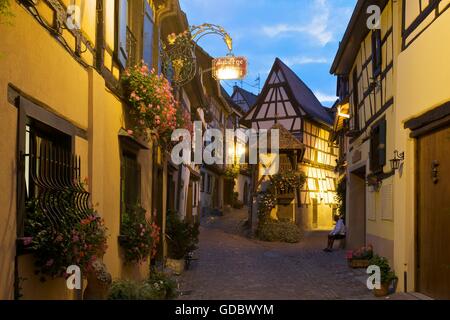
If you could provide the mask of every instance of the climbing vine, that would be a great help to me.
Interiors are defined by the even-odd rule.
[[[10,4],[9,0],[0,0],[0,24],[8,22],[8,18],[13,16],[10,10]]]
[[[339,182],[337,186],[335,200],[336,200],[338,213],[341,216],[345,216],[346,208],[346,179],[344,179]]]

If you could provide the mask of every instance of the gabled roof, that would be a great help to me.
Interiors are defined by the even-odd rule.
[[[242,109],[239,105],[234,102],[228,93],[222,85],[220,85],[221,91],[221,93],[225,100],[227,101],[231,108],[232,108],[241,115],[244,113]]]
[[[278,123],[277,123],[268,131],[270,132],[273,130],[279,130],[279,149],[282,150],[303,150],[306,146],[301,142],[288,130],[285,127]],[[270,145],[271,139],[270,134],[269,132],[268,138],[268,142]]]
[[[234,86],[233,98],[236,93],[239,93],[245,101],[249,107],[249,109],[250,109],[256,104],[258,96],[240,87],[236,86]],[[245,110],[245,112],[247,111],[249,110]]]
[[[332,125],[333,121],[333,118],[329,112],[328,113],[329,108],[324,108],[317,98],[308,86],[283,62],[278,58],[276,58],[274,67],[277,64],[281,70],[286,78],[286,81],[291,88],[295,98],[305,113],[314,119],[320,122],[323,122],[328,125]]]
[[[348,75],[352,68],[362,42],[371,30],[367,26],[367,8],[372,5],[376,5],[383,9],[385,8],[388,2],[387,0],[358,0],[351,18],[337,52],[329,73],[336,75]]]

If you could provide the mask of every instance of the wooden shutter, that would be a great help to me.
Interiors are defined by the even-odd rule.
[[[127,65],[128,56],[127,47],[127,36],[128,14],[128,0],[116,0],[117,8],[117,57],[119,62],[124,69]]]
[[[379,163],[378,164],[380,168],[383,168],[386,164],[386,145],[387,141],[386,136],[387,123],[386,120],[384,120],[380,122],[379,127],[379,140],[378,155],[378,159]]]
[[[379,75],[381,71],[381,64],[382,58],[381,45],[381,31],[377,29],[377,30],[373,31],[372,36],[372,58],[373,72],[373,76],[375,77]]]
[[[359,102],[358,81],[358,77],[357,68],[355,67],[352,78],[353,82],[353,112],[354,112],[353,116],[354,126],[353,130],[359,130],[360,126],[359,121]]]
[[[144,19],[143,42],[143,60],[151,69],[153,60],[153,30],[154,26],[153,17],[153,13],[152,9],[147,0],[145,0],[144,3],[145,8]]]

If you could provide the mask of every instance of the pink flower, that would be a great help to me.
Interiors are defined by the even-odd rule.
[[[51,267],[54,263],[54,261],[55,260],[51,259],[47,261],[46,264],[47,267]]]
[[[78,242],[79,241],[79,237],[76,235],[75,234],[72,238],[73,243],[74,242]]]
[[[27,237],[23,238],[23,244],[26,246],[30,245],[32,243],[33,239],[32,237]]]

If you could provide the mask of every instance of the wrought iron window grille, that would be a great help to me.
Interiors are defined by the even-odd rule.
[[[45,217],[55,230],[60,230],[64,227],[70,227],[91,216],[90,196],[89,192],[87,192],[81,179],[81,158],[78,156],[61,148],[56,147],[44,142],[38,147],[39,152],[33,152],[29,154],[22,154],[22,167],[26,175],[28,172],[28,201],[36,200]]]
[[[137,46],[138,42],[136,37],[128,26],[127,27],[127,35],[126,39],[127,45],[127,49],[126,47],[128,58],[127,63],[127,67],[131,67],[137,64]]]

